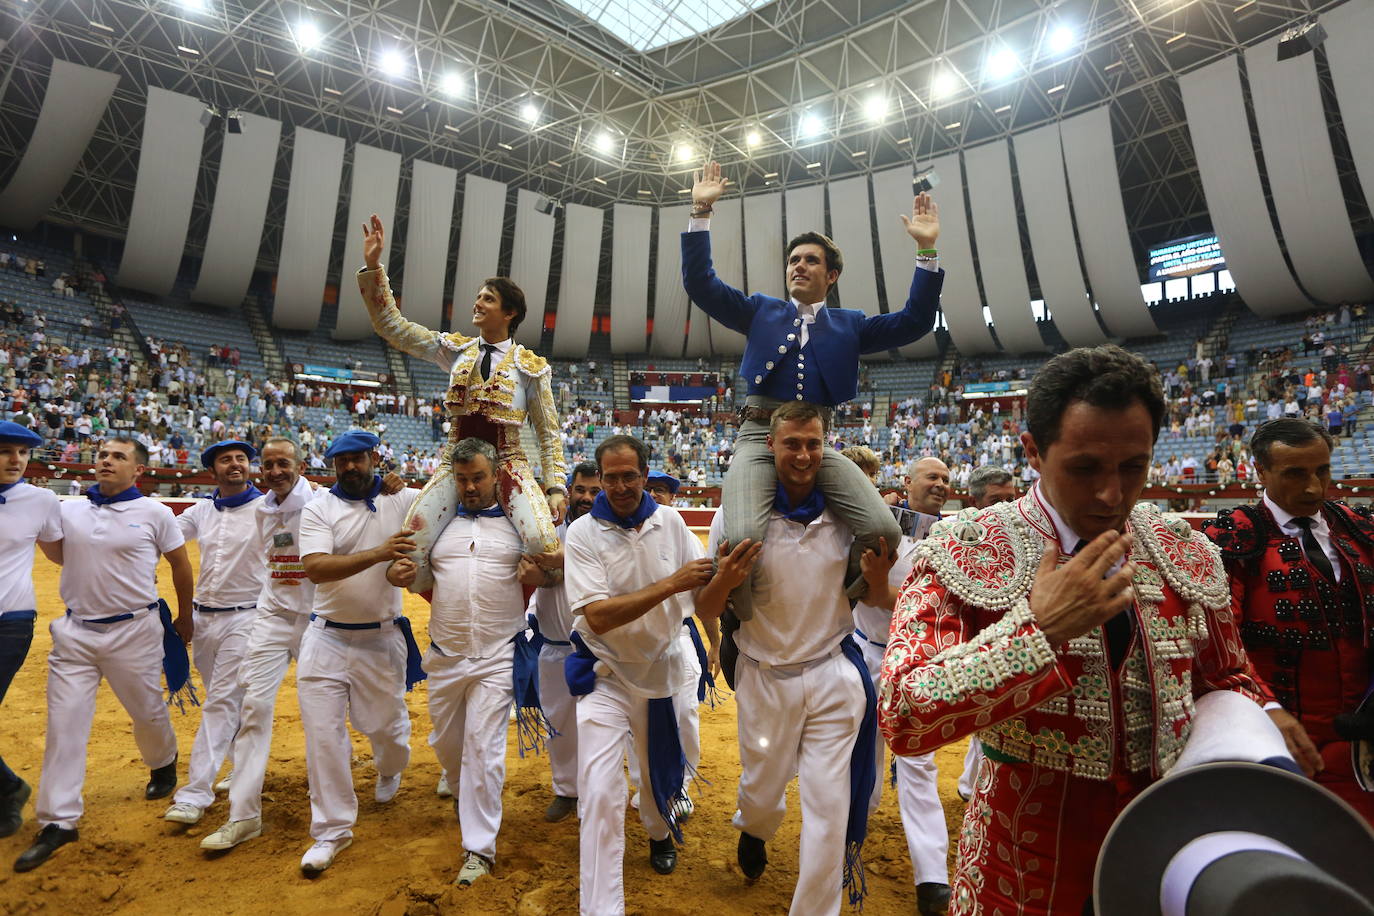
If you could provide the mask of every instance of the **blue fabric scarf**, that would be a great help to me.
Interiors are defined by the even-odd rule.
[[[93,485],[85,491],[85,495],[95,506],[99,507],[109,504],[131,500],[143,497],[143,495],[136,486],[132,486],[125,490],[113,496],[104,496],[101,492],[98,485]]]
[[[841,642],[842,653],[858,670],[865,694],[865,709],[851,755],[850,768],[850,803],[845,838],[846,853],[843,874],[843,885],[847,891],[850,905],[861,905],[866,892],[866,883],[861,856],[868,825],[868,806],[877,778],[877,700],[876,691],[860,648],[851,635]]]
[[[646,491],[642,493],[641,501],[639,506],[629,518],[619,516],[612,508],[603,489],[595,498],[590,513],[593,517],[616,524],[625,529],[635,529],[651,516],[659,506]]]
[[[535,641],[530,641],[522,630],[511,640],[514,647],[513,680],[517,725],[517,749],[522,759],[527,751],[538,753],[543,749],[548,739],[559,735],[542,708],[539,695],[538,634]]]
[[[776,487],[774,506],[787,520],[800,523],[804,525],[808,524],[823,513],[826,507],[825,499],[819,487],[814,487],[809,496],[798,505],[793,506],[782,484],[778,483]]]
[[[415,639],[409,619],[405,616],[395,617],[395,624],[400,627],[407,649],[406,672],[406,689],[408,693],[419,682],[426,679],[427,675],[422,666],[422,656]]]
[[[216,512],[236,508],[262,496],[263,493],[250,483],[246,490],[234,496],[220,498],[218,489],[211,495]]]
[[[500,518],[504,516],[504,512],[499,504],[487,508],[475,511],[469,511],[460,505],[457,510],[458,515],[468,518]]]
[[[709,661],[705,647],[695,622],[692,618],[687,618],[684,623],[694,647],[701,671],[698,683],[697,698],[699,703],[705,701],[709,698],[711,708],[715,708],[718,703],[724,700],[717,687],[713,676],[710,671]]]
[[[159,616],[164,633],[162,663],[169,696],[168,706],[175,704],[184,715],[188,701],[193,706],[201,705],[190,677],[190,663],[186,646],[174,627],[169,605],[164,599],[159,599]]]
[[[0,485],[0,504],[5,504],[6,500],[3,494],[13,488],[24,482],[21,477],[21,480],[5,485]]]
[[[382,489],[382,477],[374,475],[371,487],[368,493],[362,496],[354,496],[345,491],[340,483],[337,483],[330,488],[330,492],[339,498],[350,501],[364,501],[369,511],[376,512],[376,507],[374,501]]]

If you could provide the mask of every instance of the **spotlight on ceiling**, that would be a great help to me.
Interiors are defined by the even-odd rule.
[[[206,8],[205,0],[181,0],[181,6],[188,11],[197,12],[203,12]]]
[[[1293,27],[1284,32],[1278,43],[1277,59],[1281,61],[1290,59],[1312,51],[1321,46],[1328,36],[1323,26],[1314,18],[1309,21]]]
[[[1000,80],[1011,76],[1020,65],[1019,57],[1008,47],[1001,47],[988,56],[985,68],[987,75],[994,80]]]
[[[944,98],[953,94],[959,89],[959,78],[952,70],[941,69],[933,76],[931,87],[932,93],[935,98]]]
[[[876,122],[880,122],[887,116],[889,105],[887,98],[880,93],[876,93],[868,98],[864,104],[864,113],[868,120]]]
[[[1073,47],[1077,40],[1077,36],[1074,30],[1066,26],[1058,26],[1050,33],[1048,41],[1051,52],[1056,55],[1065,53]]]
[[[312,51],[322,43],[323,37],[317,25],[312,20],[300,20],[296,25],[293,31],[293,38],[301,51]]]
[[[560,201],[546,196],[541,195],[534,201],[534,209],[539,213],[545,215],[553,215],[557,209],[561,209],[563,205]]]
[[[604,131],[597,135],[595,142],[596,148],[603,153],[610,153],[614,149],[615,143],[614,137],[608,132]]]
[[[823,130],[823,124],[820,118],[813,114],[808,113],[803,115],[798,124],[798,132],[801,138],[806,139],[811,139],[820,135]]]
[[[538,122],[540,115],[540,110],[538,106],[532,102],[526,102],[521,109],[521,115],[524,120],[532,124]]]
[[[208,128],[214,126],[218,126],[222,120],[223,115],[220,109],[212,105],[206,105],[200,115],[199,120],[203,127]]]
[[[465,86],[465,82],[461,74],[454,72],[449,72],[444,75],[441,83],[442,91],[449,96],[457,96],[463,93]]]
[[[382,73],[391,77],[403,76],[407,68],[406,60],[400,51],[394,49],[383,52],[378,59],[378,66]]]
[[[754,148],[760,145],[762,141],[762,137],[758,130],[750,130],[745,136],[746,145],[750,148]]]
[[[684,163],[690,162],[694,159],[696,154],[694,148],[689,144],[681,144],[676,147],[675,153],[678,161]]]
[[[225,124],[227,132],[233,134],[243,134],[242,117],[242,113],[238,110],[230,110],[227,114],[225,120]]]
[[[916,174],[913,180],[913,189],[916,194],[930,191],[939,184],[939,176],[932,167]]]

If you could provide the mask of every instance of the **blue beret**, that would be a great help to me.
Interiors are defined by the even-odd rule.
[[[371,452],[379,446],[380,440],[377,436],[364,430],[352,429],[336,437],[325,453],[325,458],[332,458],[341,454],[361,452]]]
[[[238,450],[244,452],[250,462],[257,457],[257,450],[250,444],[240,440],[223,440],[208,447],[201,454],[202,466],[208,469],[212,468],[218,453],[225,450]]]
[[[676,495],[680,486],[680,481],[675,477],[660,470],[651,470],[648,475],[647,484],[651,487],[656,483],[666,485],[672,495]]]
[[[29,429],[17,423],[10,421],[0,421],[0,443],[15,443],[33,448],[43,445],[44,440],[41,436]]]

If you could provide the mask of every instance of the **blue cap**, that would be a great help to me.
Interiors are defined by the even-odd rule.
[[[367,431],[356,429],[352,429],[336,437],[325,453],[325,458],[332,458],[342,454],[361,452],[371,452],[379,446],[380,440],[377,436]]]
[[[660,470],[651,470],[648,475],[647,480],[647,486],[651,487],[656,483],[666,485],[671,495],[676,495],[680,486],[680,481],[675,477]]]
[[[244,441],[238,440],[223,440],[208,447],[200,454],[203,467],[211,469],[219,453],[226,450],[238,450],[244,452],[250,462],[255,459],[258,453],[252,445]]]
[[[39,435],[26,427],[11,421],[0,421],[0,443],[15,443],[33,448],[43,445],[44,439]]]

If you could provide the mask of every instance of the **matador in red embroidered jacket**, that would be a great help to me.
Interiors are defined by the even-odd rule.
[[[1128,636],[1111,647],[1105,625],[1056,645],[1050,643],[1031,609],[1030,592],[1047,543],[1058,549],[1057,567],[1066,563],[1079,544],[1063,543],[1071,533],[1038,485],[1018,501],[969,511],[937,523],[918,550],[916,563],[894,611],[879,692],[879,724],[897,754],[923,754],[976,732],[987,754],[962,825],[950,913],[955,914],[1080,914],[1091,895],[1094,864],[1107,829],[1129,800],[1172,768],[1190,735],[1196,698],[1211,690],[1232,690],[1265,701],[1243,649],[1224,568],[1217,548],[1182,519],[1165,519],[1154,505],[1139,503],[1130,509],[1123,528],[1130,541],[1132,603]]]

